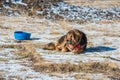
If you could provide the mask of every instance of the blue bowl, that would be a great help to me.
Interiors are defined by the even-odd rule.
[[[31,33],[20,31],[15,31],[14,34],[15,39],[18,40],[30,40]]]

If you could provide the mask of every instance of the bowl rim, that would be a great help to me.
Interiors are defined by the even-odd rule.
[[[15,31],[14,34],[18,33],[19,34],[23,33],[27,34],[31,34],[31,33],[23,31]]]

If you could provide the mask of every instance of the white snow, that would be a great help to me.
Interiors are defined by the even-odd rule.
[[[40,38],[38,39],[25,42],[26,43],[33,43],[40,44],[45,43],[54,42],[68,31],[71,29],[79,29],[85,32],[88,38],[88,45],[85,53],[83,54],[75,55],[74,56],[72,52],[63,52],[44,50],[36,47],[36,51],[46,60],[47,60],[52,63],[62,63],[69,62],[75,64],[77,64],[81,62],[91,62],[89,61],[103,62],[107,61],[117,63],[120,67],[120,23],[119,21],[113,22],[115,21],[111,20],[112,23],[107,22],[109,23],[105,24],[104,23],[100,24],[95,22],[98,21],[106,19],[119,19],[120,17],[120,7],[117,8],[103,9],[92,8],[83,6],[75,6],[60,2],[55,5],[51,6],[51,7],[50,11],[49,9],[48,12],[50,17],[50,13],[54,13],[56,15],[64,17],[64,18],[72,20],[75,19],[82,20],[80,19],[87,20],[87,21],[91,20],[95,23],[78,24],[73,22],[73,25],[71,22],[70,24],[66,22],[68,29],[65,30],[66,27],[62,27],[63,24],[56,21],[51,21],[44,19],[35,18],[23,17],[16,17],[10,16],[12,17],[1,16],[0,19],[1,19],[0,26],[0,43],[1,45],[6,44],[18,44],[20,43],[16,43],[13,35],[14,31],[19,30],[27,31],[32,33],[31,39],[32,38]],[[65,75],[67,74],[62,74],[61,77],[53,76],[51,76],[48,74],[37,72],[36,72],[29,66],[30,62],[26,59],[16,60],[15,58],[20,56],[15,56],[13,50],[17,50],[16,49],[4,48],[5,49],[0,49],[0,74],[4,74],[1,76],[8,80],[10,79],[15,80],[17,80],[16,76],[21,76],[19,77],[23,80],[63,80],[67,79],[70,80],[74,80],[76,79],[72,76],[75,74],[71,74]],[[103,74],[92,74],[89,76],[94,77],[91,79],[99,79],[99,76],[103,76]],[[27,4],[23,3],[22,4],[22,0],[18,0],[20,1],[16,2],[13,0],[11,1],[15,4],[19,4],[27,6]],[[59,34],[51,35],[50,33],[55,30],[59,32]],[[38,14],[42,14],[44,12],[36,11]],[[2,29],[1,26],[6,27],[8,27],[8,29]],[[108,15],[109,12],[112,15]],[[115,36],[111,35],[115,33]],[[109,35],[105,35],[105,33],[107,34]],[[20,44],[24,44],[24,42],[23,43]]]
[[[98,21],[105,19],[111,20],[112,19],[116,18],[120,18],[120,7],[105,9],[94,8],[83,6],[76,6],[61,2],[58,2],[58,3],[52,6],[51,7],[49,10],[41,11],[43,12],[37,11],[37,14],[41,14],[45,12],[48,14],[48,18],[50,14],[51,16],[51,13],[55,15],[61,16],[66,19],[71,20],[83,20],[95,22]]]
[[[71,52],[66,52],[66,53],[55,51],[44,50],[39,48],[36,48],[36,51],[46,60],[47,60],[52,63],[60,63],[69,62],[75,64],[77,64],[81,62],[86,62],[93,61],[102,62],[106,61],[113,62],[119,65],[120,65],[119,58],[120,60],[120,42],[119,44],[120,38],[117,36],[108,36],[104,35],[105,32],[110,30],[111,31],[110,34],[113,30],[114,33],[116,31],[119,35],[120,30],[119,27],[120,23],[118,22],[115,23],[101,24],[92,23],[84,24],[81,25],[76,23],[72,24],[68,24],[66,23],[70,28],[71,29],[80,29],[86,33],[88,38],[88,42],[92,42],[92,46],[88,45],[86,52],[83,54],[77,55],[73,55],[73,53]],[[56,41],[57,38],[65,34],[68,31],[63,28],[62,28],[60,23],[53,22],[43,19],[35,19],[22,17],[10,17],[11,18],[6,17],[0,18],[5,20],[1,22],[2,24],[2,26],[10,26],[11,28],[7,30],[4,29],[0,29],[0,35],[1,33],[0,39],[1,45],[4,44],[19,44],[15,42],[14,41],[14,37],[13,35],[14,31],[19,30],[27,30],[27,32],[32,32],[32,38],[39,38],[41,39],[29,41],[25,42],[26,43],[37,43],[42,44],[43,42],[47,43]],[[8,79],[11,77],[11,79],[18,79],[14,76],[19,76],[24,80],[60,80],[64,79],[75,80],[74,77],[73,77],[69,75],[65,76],[66,75],[61,75],[61,77],[51,76],[48,74],[47,74],[36,72],[30,67],[29,66],[29,61],[25,60],[15,60],[16,56],[14,54],[13,49],[6,48],[0,51],[0,59],[3,59],[3,61],[0,61],[0,73],[5,74],[1,77]],[[54,35],[50,34],[50,33],[55,30],[54,29],[57,31],[63,31],[59,34]],[[9,34],[5,34],[6,32],[7,31],[9,32]],[[95,77],[99,76],[99,74],[98,75],[94,75]],[[12,21],[12,18],[13,18],[13,22],[11,23],[10,21]],[[43,25],[43,23],[46,23],[46,22],[48,23]],[[108,43],[105,44],[106,40]],[[103,32],[104,29],[108,29],[104,31]],[[99,36],[94,36],[94,35],[98,35]],[[23,43],[20,44],[24,44],[24,43],[23,41]],[[16,19],[16,22],[14,22],[15,21]],[[5,62],[4,60],[5,58]]]
[[[83,20],[89,22],[95,22],[106,19],[109,20],[116,19],[120,18],[120,7],[117,7],[105,9],[94,8],[87,6],[77,6],[71,5],[67,3],[61,2],[57,2],[57,3],[50,6],[51,7],[43,10],[44,11],[40,11],[36,10],[36,12],[35,10],[36,14],[40,15],[45,14],[47,17],[48,18],[50,19],[54,17],[50,15],[54,15],[52,14],[65,18],[63,19],[74,20]],[[19,1],[12,0],[12,3],[15,4],[23,5],[27,7],[27,4],[22,2],[22,0],[17,0]],[[4,4],[3,7],[8,9],[9,7],[9,2],[8,4]]]
[[[18,80],[17,77],[17,76],[21,78],[19,79],[26,80],[57,80],[55,79],[59,80],[59,78],[50,76],[46,74],[42,73],[36,72],[34,70],[33,71],[31,67],[28,67],[30,63],[24,60],[17,60],[13,58],[17,57],[12,53],[9,52],[15,49],[5,49],[1,51],[0,54],[0,59],[4,59],[8,60],[4,62],[5,61],[0,61],[0,73],[5,75],[1,76],[7,80],[10,80],[8,79],[13,80]]]

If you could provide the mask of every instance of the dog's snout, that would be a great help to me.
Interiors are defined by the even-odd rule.
[[[68,40],[67,39],[66,44],[70,44],[70,40]]]

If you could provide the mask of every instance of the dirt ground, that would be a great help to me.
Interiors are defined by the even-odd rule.
[[[29,44],[34,45],[34,47],[38,54],[47,62],[44,63],[55,64],[69,63],[77,65],[78,64],[81,62],[86,63],[96,62],[100,62],[105,63],[103,62],[108,62],[112,67],[119,68],[120,64],[119,59],[120,46],[119,45],[120,37],[119,33],[120,31],[119,26],[120,24],[118,20],[116,21],[101,21],[95,24],[96,23],[78,24],[73,22],[61,21],[51,21],[43,19],[36,18],[18,17],[10,17],[2,16],[1,19],[2,20],[0,23],[1,24],[0,28],[1,40],[0,38],[1,45],[5,45],[24,44]],[[65,53],[61,52],[54,51],[42,50],[40,46],[50,42],[55,41],[62,35],[64,34],[71,29],[79,29],[83,31],[87,34],[88,42],[87,50],[86,50],[85,54],[75,55],[72,54],[74,53],[68,52]],[[50,75],[60,77],[60,79],[77,79],[81,78],[81,80],[89,80],[95,79],[99,80],[100,76],[104,79],[116,78],[116,79],[120,77],[115,77],[120,74],[114,74],[114,75],[107,73],[109,75],[105,75],[105,74],[98,71],[97,74],[92,74],[88,73],[88,74],[74,72],[74,74],[70,73],[63,73],[67,75],[65,76],[61,74],[57,74],[53,73],[48,75]],[[14,31],[17,31],[15,30],[19,30],[26,31],[32,33],[31,38],[33,40],[28,41],[24,41],[21,43],[16,42],[16,41],[14,38]],[[8,62],[12,59],[11,58],[13,58],[13,63],[11,64],[16,64],[16,61],[14,61],[14,56],[16,59],[16,56],[12,54],[12,55],[10,59],[9,57],[5,59],[4,57],[0,59],[1,64],[2,66],[4,61],[6,65],[6,59]],[[17,50],[16,49],[11,51],[8,50],[9,46],[8,48],[1,48],[2,52],[1,51],[1,56],[7,55],[10,56],[6,53],[13,53]],[[21,64],[25,64],[25,63],[29,66],[31,66],[29,65],[26,59],[25,61],[23,56],[22,63],[20,58],[20,62]],[[35,66],[33,66],[35,70],[42,72],[40,68],[36,67],[37,64],[37,66],[40,64],[36,63]],[[27,51],[31,50],[31,49],[32,48],[28,47],[29,50]],[[20,53],[23,53],[23,55],[26,51],[24,51]],[[1,74],[5,73],[7,73],[3,71]],[[17,75],[20,77],[21,77],[18,73]],[[20,65],[18,60],[17,64],[18,63]],[[24,68],[25,67],[21,68],[24,69]],[[11,74],[11,72],[8,73]],[[16,78],[16,76],[13,77]],[[46,67],[48,66],[47,64]],[[32,76],[33,77],[36,75]],[[92,77],[95,76],[97,77]],[[6,77],[9,78],[11,77]],[[4,53],[5,51],[5,55]],[[86,77],[87,75],[87,79]]]
[[[84,6],[88,6],[100,8],[105,8],[116,7],[120,6],[120,1],[118,0],[64,0],[64,1],[74,5],[81,6],[81,5]]]
[[[19,16],[0,16],[0,70],[0,80],[119,80],[120,78],[120,27],[120,21],[119,19],[113,20],[103,20],[95,22],[90,22],[82,24],[77,23],[73,21],[70,22],[65,20],[50,20],[42,18],[37,17]],[[72,29],[78,29],[86,33],[88,40],[88,44],[85,53],[77,55],[73,55],[73,53],[71,52],[63,52],[44,50],[41,47],[46,44],[50,42],[55,42],[58,38],[67,33],[67,32]],[[99,0],[75,0],[77,1],[69,0],[70,1],[65,0],[65,1],[70,3],[71,4],[79,6],[81,5],[85,6],[89,6],[101,8],[115,7],[120,6],[120,1],[118,0],[107,0],[103,1]],[[31,34],[31,40],[23,41],[16,41],[14,37],[14,32],[17,31],[23,31],[30,32]]]

